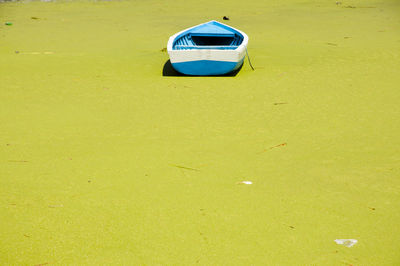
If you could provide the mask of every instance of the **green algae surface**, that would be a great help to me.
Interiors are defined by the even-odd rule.
[[[400,3],[396,1],[306,1],[302,0],[274,1],[150,1],[113,1],[1,2],[0,10],[0,264],[5,265],[122,265],[193,265],[400,265],[400,172],[399,167],[400,103]],[[250,38],[248,50],[255,70],[247,62],[235,77],[197,77],[163,76],[163,68],[168,59],[165,49],[169,36],[185,28],[214,19],[221,21],[224,15],[230,18],[226,23],[246,32]],[[336,243],[334,239],[357,239],[357,244],[349,248]]]

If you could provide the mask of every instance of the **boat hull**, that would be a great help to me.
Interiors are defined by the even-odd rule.
[[[177,71],[185,75],[200,76],[224,75],[236,70],[242,66],[246,53],[248,38],[245,33],[224,24],[214,21],[210,21],[179,32],[169,38],[167,49],[172,67]]]
[[[243,65],[244,58],[237,62],[218,61],[210,60],[204,60],[192,61],[184,62],[172,63],[173,68],[177,71],[185,75],[202,76],[224,75],[234,71],[241,67],[242,63]]]

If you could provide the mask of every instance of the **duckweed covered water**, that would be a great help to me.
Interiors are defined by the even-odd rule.
[[[103,264],[247,265],[395,265],[400,263],[400,215],[399,134],[400,5],[398,1],[267,1],[149,1],[29,1],[0,3],[0,227],[0,263],[13,265],[64,264],[93,265]],[[169,36],[185,28],[214,19],[222,21],[223,15],[231,18],[226,23],[246,32],[250,39],[248,49],[255,71],[246,62],[239,73],[232,77],[197,77],[163,76],[163,69],[168,57],[165,49]],[[357,239],[357,244],[350,248],[335,243],[334,239]],[[242,180],[251,180],[252,185],[239,185]]]

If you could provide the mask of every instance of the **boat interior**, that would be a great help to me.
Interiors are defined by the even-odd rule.
[[[215,22],[213,23],[205,24],[187,31],[182,34],[176,38],[173,44],[173,49],[176,50],[205,49],[232,50],[236,49],[243,41],[243,36],[238,32],[226,26]]]

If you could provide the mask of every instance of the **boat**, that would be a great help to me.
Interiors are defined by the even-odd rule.
[[[202,76],[224,75],[239,69],[242,65],[247,51],[248,37],[244,32],[214,20],[186,29],[175,34],[170,37],[167,45],[167,49],[170,59],[171,64],[175,70],[185,75]]]

